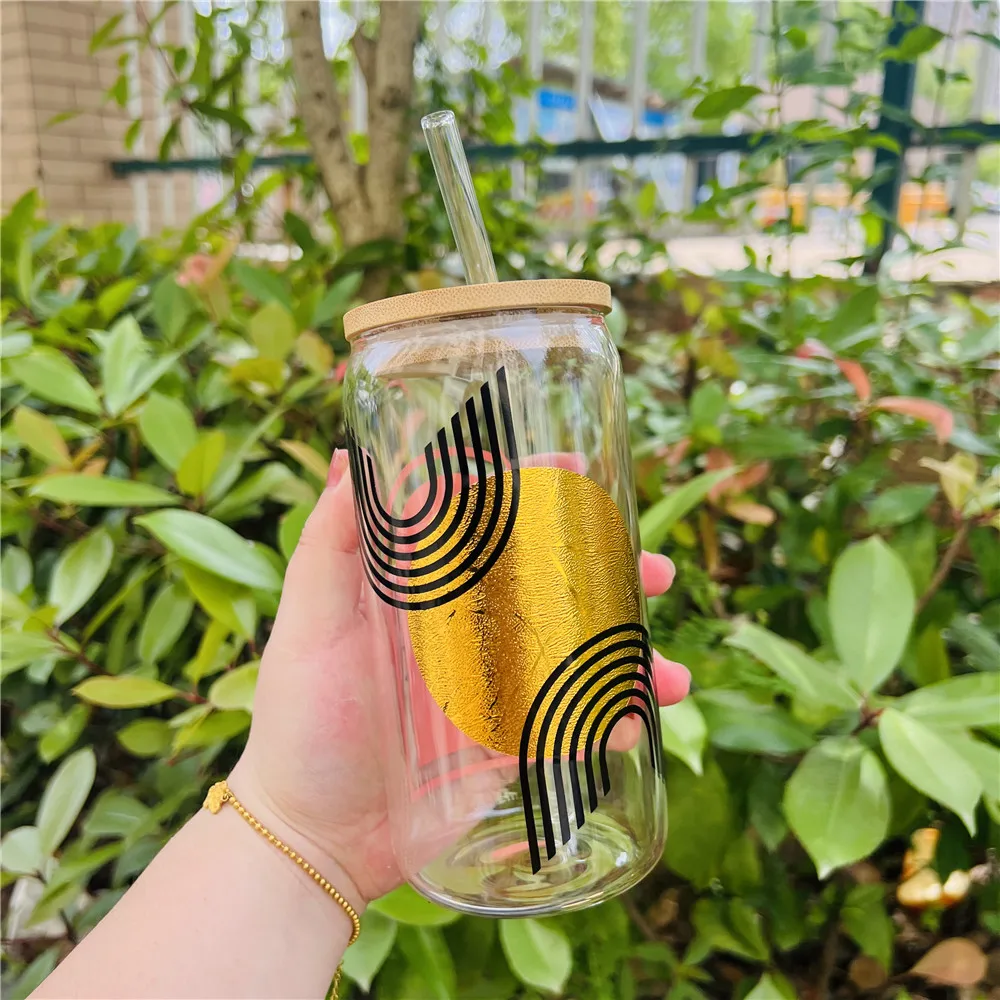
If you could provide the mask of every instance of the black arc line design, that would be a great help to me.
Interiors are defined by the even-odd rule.
[[[525,719],[519,753],[519,776],[532,872],[538,872],[543,862],[535,816],[535,805],[530,778],[534,769],[546,861],[557,852],[552,798],[555,802],[561,843],[569,842],[572,832],[562,772],[564,762],[568,764],[577,829],[585,822],[585,810],[578,766],[583,763],[587,777],[589,813],[597,809],[599,796],[593,758],[596,748],[601,774],[601,794],[608,795],[611,785],[607,756],[611,731],[622,718],[633,714],[639,716],[646,732],[651,760],[657,774],[661,771],[659,721],[652,679],[652,662],[647,631],[641,623],[629,623],[608,628],[580,645],[553,670],[537,694]],[[545,777],[546,764],[552,766],[554,788],[550,794]],[[531,757],[532,734],[536,734],[535,757]],[[573,725],[568,747],[566,733]]]
[[[520,494],[520,471],[506,371],[502,366],[496,373],[496,405],[489,381],[482,384],[478,396],[465,401],[464,414],[459,410],[425,447],[422,460],[427,472],[427,496],[417,512],[407,517],[394,517],[381,501],[372,457],[361,449],[353,435],[348,435],[349,458],[364,569],[374,591],[386,603],[404,610],[423,610],[437,607],[460,596],[482,579],[503,552],[515,524]],[[480,429],[480,414],[486,429],[486,443]],[[469,460],[469,448],[475,464],[474,479]],[[504,457],[510,472],[505,474]]]

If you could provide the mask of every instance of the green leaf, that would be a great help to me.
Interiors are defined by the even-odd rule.
[[[160,488],[146,483],[112,478],[107,476],[92,476],[80,474],[51,475],[37,482],[29,491],[30,495],[60,503],[92,507],[130,507],[171,506],[180,503],[180,497]]]
[[[686,768],[669,768],[667,781],[670,828],[664,858],[670,868],[700,889],[705,889],[718,874],[727,849],[737,834],[734,806],[725,777],[716,762],[710,759],[704,764],[704,774],[699,778]]]
[[[32,581],[33,571],[31,556],[23,549],[15,546],[11,546],[3,550],[0,560],[0,580],[4,589],[15,595],[20,595],[28,588]]]
[[[313,502],[295,505],[279,520],[279,548],[286,561],[290,561],[306,522],[314,506]]]
[[[298,477],[285,465],[279,462],[269,462],[257,469],[232,489],[207,513],[219,520],[235,520],[244,515],[249,508],[263,500],[268,499],[287,504],[306,504],[311,507],[316,502],[316,489]]]
[[[278,442],[280,448],[299,463],[321,483],[325,483],[330,465],[330,459],[320,453],[315,449],[304,442],[291,440],[283,440]]]
[[[205,100],[198,100],[191,103],[190,109],[198,114],[208,118],[222,122],[237,131],[249,135],[253,135],[253,128],[241,115],[229,108],[216,106]]]
[[[29,407],[19,405],[13,415],[13,427],[21,443],[48,465],[67,467],[71,465],[70,453],[65,441],[55,423],[43,414]]]
[[[144,122],[140,119],[136,119],[130,123],[124,134],[123,144],[126,151],[132,153],[139,138],[142,133]]]
[[[7,363],[11,375],[25,386],[38,398],[87,413],[100,414],[101,406],[96,392],[68,358],[49,347],[36,347],[31,354],[14,358]]]
[[[283,362],[272,358],[253,357],[242,360],[233,365],[229,373],[230,379],[234,384],[241,383],[248,385],[255,394],[263,396],[271,395],[281,389],[285,384],[288,372]]]
[[[692,426],[696,430],[707,427],[715,428],[726,408],[726,395],[721,386],[715,381],[709,381],[702,383],[694,392],[689,403],[689,414]]]
[[[291,211],[285,211],[283,218],[284,226],[287,233],[299,246],[304,252],[308,253],[316,249],[318,244],[313,236],[308,222],[299,215]]]
[[[72,689],[76,696],[89,703],[111,708],[135,708],[157,704],[174,697],[182,696],[182,692],[158,680],[145,677],[127,675],[90,677]]]
[[[572,946],[563,932],[555,925],[531,918],[524,918],[515,920],[501,920],[499,927],[500,941],[510,969],[520,981],[530,987],[554,994],[562,993],[573,967]]]
[[[152,309],[154,321],[168,344],[176,341],[196,307],[195,301],[188,290],[178,285],[173,276],[167,275],[157,285],[152,296]]]
[[[781,845],[788,833],[788,828],[782,808],[783,793],[787,782],[788,772],[783,766],[763,759],[757,766],[748,790],[748,819],[764,845],[772,854]]]
[[[888,786],[885,774],[877,756],[854,737],[827,737],[807,754],[788,782],[784,799],[784,809],[789,825],[814,861],[820,878],[825,878],[835,869],[866,857],[880,845],[887,834],[890,815]]]
[[[60,945],[55,945],[39,953],[21,974],[16,983],[5,990],[5,1000],[26,1000],[32,994],[53,971],[58,963],[62,953]]]
[[[816,451],[817,445],[805,430],[798,427],[783,427],[776,425],[756,427],[736,433],[727,444],[740,461],[775,460],[779,459],[802,458]]]
[[[868,527],[873,530],[898,525],[912,520],[925,510],[934,498],[938,490],[937,486],[924,484],[909,484],[889,488],[877,496],[867,505]]]
[[[325,377],[330,373],[335,359],[332,348],[325,342],[321,336],[312,331],[308,330],[300,333],[296,340],[296,358],[312,372]]]
[[[139,279],[135,277],[129,277],[120,280],[106,287],[99,295],[96,302],[97,309],[101,316],[102,321],[106,324],[119,315],[128,303],[139,284]]]
[[[710,743],[723,749],[764,754],[791,754],[807,749],[815,742],[812,732],[780,707],[755,701],[743,691],[726,689],[714,689],[698,693],[695,698],[707,724]]]
[[[881,296],[878,285],[872,284],[861,288],[844,301],[823,327],[822,340],[832,346],[838,345],[875,321],[876,312]],[[880,225],[882,220],[876,220]]]
[[[865,954],[877,960],[887,971],[891,969],[894,947],[895,927],[885,907],[885,887],[882,883],[854,885],[848,892],[840,914],[843,928]]]
[[[105,407],[111,415],[118,415],[142,393],[140,379],[149,366],[149,350],[135,317],[130,315],[118,321],[104,339],[101,360]]]
[[[104,528],[98,528],[66,548],[54,566],[49,588],[48,603],[56,608],[55,622],[60,623],[68,619],[92,597],[104,579],[111,565],[114,552],[114,544],[109,533]]]
[[[52,763],[70,749],[80,736],[85,728],[90,716],[90,710],[85,705],[74,705],[41,736],[38,745],[38,753],[41,760],[47,764]]]
[[[797,994],[780,976],[765,973],[746,996],[743,1000],[797,1000]]]
[[[961,647],[967,655],[970,663],[979,670],[990,671],[1000,670],[1000,644],[991,631],[967,616],[956,614],[949,623],[947,634],[948,640]]]
[[[932,50],[945,36],[944,32],[927,24],[919,24],[909,29],[903,37],[897,47],[885,53],[886,58],[891,58],[897,61],[907,62],[914,61],[920,56]]]
[[[310,325],[316,328],[320,328],[329,324],[334,318],[338,318],[344,314],[360,287],[364,274],[358,270],[345,275],[335,282],[316,306]]]
[[[250,589],[203,570],[189,563],[182,562],[181,569],[184,580],[198,602],[211,617],[231,631],[248,640],[253,637],[256,626],[256,607],[253,595]]]
[[[22,826],[7,832],[0,843],[0,864],[4,871],[27,875],[42,871],[45,863],[46,856],[42,849],[38,827],[32,826]]]
[[[43,854],[50,855],[58,849],[74,824],[90,792],[96,773],[96,760],[93,749],[87,747],[72,754],[63,761],[47,784],[40,801],[36,819]]]
[[[198,431],[191,413],[180,400],[153,392],[143,407],[138,420],[140,435],[144,443],[163,466],[172,471],[176,471],[184,457],[196,443]]]
[[[259,670],[259,663],[254,662],[235,668],[222,674],[211,686],[208,697],[210,703],[216,708],[226,710],[241,709],[248,712],[252,712],[254,696]]]
[[[91,38],[89,45],[88,51],[92,54],[105,47],[110,44],[115,44],[115,42],[111,37],[113,33],[124,17],[124,14],[118,13],[109,18],[94,34]]]
[[[879,717],[878,730],[883,750],[890,764],[900,776],[915,788],[959,815],[971,834],[975,833],[975,808],[982,791],[982,785],[976,772],[948,742],[931,727],[892,708],[886,708]]]
[[[185,678],[196,684],[203,678],[227,666],[229,657],[228,651],[223,645],[230,631],[228,626],[214,619],[203,633],[195,657],[185,665],[182,671]]]
[[[131,723],[116,734],[117,741],[130,753],[139,757],[153,757],[161,755],[170,747],[172,736],[170,728],[165,721],[157,719],[140,719]]]
[[[457,984],[456,970],[446,942],[441,931],[436,927],[398,927],[397,948],[406,958],[413,980],[410,995],[419,996],[428,1000],[455,1000]]]
[[[972,531],[968,537],[968,544],[980,576],[986,597],[991,599],[1000,596],[1000,546],[997,546],[996,531],[988,528],[981,528]]]
[[[129,836],[149,820],[152,810],[133,796],[116,789],[109,789],[100,795],[83,823],[83,834],[89,838],[114,837],[123,838]]]
[[[235,259],[229,264],[229,269],[240,286],[252,297],[261,303],[278,302],[290,314],[294,311],[291,290],[286,280],[273,270],[255,266],[243,260]]]
[[[980,726],[994,725],[1000,722],[1000,672],[970,674],[941,681],[919,689],[898,700],[894,706],[911,718],[916,718],[929,725],[940,728],[974,728]]]
[[[710,120],[722,118],[742,108],[753,98],[762,92],[759,87],[750,85],[740,85],[715,91],[702,98],[692,110],[692,116],[698,120]]]
[[[990,815],[995,823],[1000,823],[1000,747],[981,739],[977,739],[964,732],[953,730],[939,731],[940,736],[968,763],[979,777],[983,787],[983,799],[992,807]]]
[[[834,707],[846,710],[857,709],[862,699],[850,684],[838,675],[836,665],[819,663],[792,643],[754,624],[744,622],[735,633],[725,640],[727,644],[746,651],[766,664],[801,696],[816,705]]]
[[[673,490],[646,510],[640,518],[639,526],[643,547],[651,551],[658,551],[666,540],[672,527],[689,513],[704,499],[715,485],[732,476],[739,469],[732,467],[704,473]]]
[[[904,669],[908,676],[920,687],[930,685],[948,678],[951,670],[951,664],[941,628],[935,624],[931,624],[922,631],[914,643],[912,654],[903,664]]]
[[[458,912],[446,909],[422,897],[409,884],[405,884],[371,903],[370,908],[400,923],[415,926],[443,926],[458,920],[460,916]]]
[[[724,901],[702,897],[695,906],[692,919],[697,935],[685,958],[685,965],[697,964],[713,951],[723,951],[758,962],[766,962],[769,956],[769,950],[763,933],[761,916],[745,900],[735,899]]]
[[[702,758],[707,736],[707,727],[703,717],[694,700],[688,697],[676,704],[659,708],[663,749],[683,762],[695,774],[700,776],[703,772]]]
[[[222,430],[213,430],[201,434],[194,445],[183,458],[176,472],[177,484],[182,491],[193,497],[200,497],[207,491],[219,467],[226,449],[226,436]]]
[[[908,570],[915,593],[921,593],[927,588],[936,566],[938,549],[937,532],[933,523],[926,518],[903,525],[893,533],[889,543],[894,552],[901,558]]]
[[[148,531],[170,551],[181,558],[226,579],[254,588],[270,591],[280,590],[282,581],[277,571],[269,560],[251,544],[230,528],[204,515],[189,511],[168,510],[137,517],[134,522]]]
[[[0,677],[6,678],[16,671],[55,652],[58,647],[50,636],[41,632],[4,630],[0,647]]]
[[[892,671],[903,654],[915,613],[915,598],[909,574],[901,559],[877,536],[849,546],[838,559],[832,571],[829,596],[829,610],[834,642],[840,659],[848,675],[866,692],[874,691]]]
[[[294,318],[286,307],[277,301],[271,301],[263,306],[249,321],[249,334],[251,340],[257,348],[259,357],[283,360],[295,344],[296,330]]]
[[[642,188],[636,198],[636,210],[640,217],[645,218],[651,218],[656,210],[658,198],[658,191],[654,181],[648,181]]]
[[[251,718],[248,712],[240,710],[233,711],[217,711],[197,719],[177,732],[173,744],[173,751],[177,754],[181,749],[213,746],[225,742],[249,729]]]
[[[190,618],[194,603],[186,587],[176,582],[167,582],[162,585],[154,597],[144,616],[137,643],[137,652],[142,662],[155,664],[172,649],[184,631]]]
[[[392,949],[396,936],[397,927],[396,922],[369,908],[361,917],[361,932],[354,944],[347,948],[343,956],[343,971],[346,976],[361,987],[365,992],[369,992],[373,981]]]

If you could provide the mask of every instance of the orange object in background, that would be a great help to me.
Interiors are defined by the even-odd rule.
[[[938,182],[922,185],[912,182],[902,184],[899,203],[899,222],[904,227],[911,227],[923,218],[935,218],[945,216],[950,208],[944,185]]]
[[[904,227],[913,227],[919,221],[947,216],[950,206],[945,186],[939,182],[922,185],[915,182],[908,182],[902,185],[899,203],[899,224]],[[769,187],[762,190],[757,198],[758,223],[766,226],[786,217],[790,205],[792,221],[796,227],[806,226],[809,200],[809,192],[806,186],[796,184],[789,188],[787,194],[783,188]],[[843,184],[834,183],[817,185],[812,189],[812,205],[840,210],[847,208],[850,200],[848,187]],[[860,195],[853,206],[859,210],[864,200]]]

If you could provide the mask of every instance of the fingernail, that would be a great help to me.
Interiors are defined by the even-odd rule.
[[[344,449],[336,449],[331,460],[328,472],[327,481],[327,488],[333,488],[340,482],[347,467],[348,463],[348,452]]]

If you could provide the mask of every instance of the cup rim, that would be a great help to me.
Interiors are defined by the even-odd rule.
[[[367,303],[348,311],[344,317],[345,337],[350,341],[363,334],[383,328],[467,315],[526,309],[550,310],[560,308],[593,311],[605,315],[612,309],[611,287],[603,282],[581,279],[531,279],[438,288],[395,296]]]

